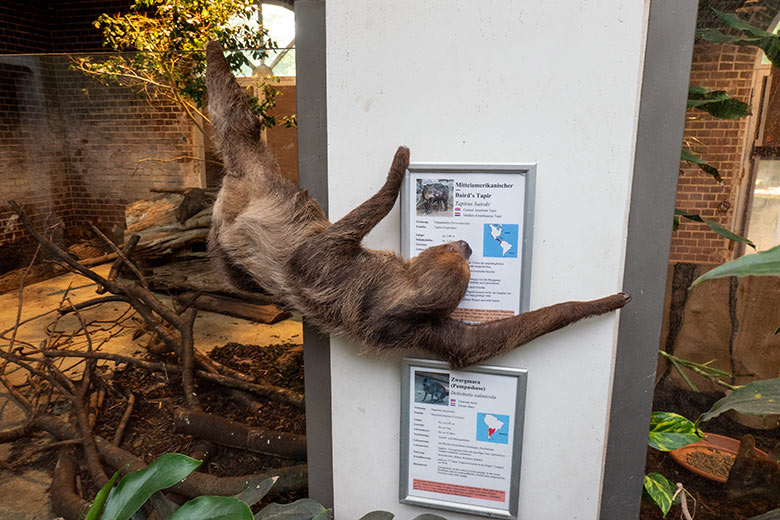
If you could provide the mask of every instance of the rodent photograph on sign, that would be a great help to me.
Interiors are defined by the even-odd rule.
[[[461,239],[470,245],[471,253],[469,261],[471,276],[465,296],[453,313],[454,318],[476,323],[510,317],[528,310],[530,291],[531,254],[536,164],[468,164],[414,163],[409,165],[402,188],[401,203],[401,229],[402,252],[406,258],[414,257],[429,247]]]

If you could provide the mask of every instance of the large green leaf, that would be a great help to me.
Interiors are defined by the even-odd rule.
[[[669,451],[680,448],[697,441],[701,439],[695,424],[688,419],[678,414],[667,412],[652,412],[648,440],[649,446],[661,451]]]
[[[719,173],[718,169],[710,165],[710,164],[694,155],[690,150],[683,148],[681,151],[681,159],[695,164],[702,170],[706,173],[710,175],[720,182],[722,179]]]
[[[359,520],[391,520],[395,517],[392,513],[385,511],[378,510],[374,511],[368,513],[360,518]]]
[[[256,478],[254,480],[250,480],[244,490],[238,494],[234,495],[235,498],[251,506],[260,501],[270,490],[277,481],[279,477]]]
[[[233,497],[217,496],[202,496],[186,502],[167,520],[253,520],[253,516],[251,510],[247,504]]]
[[[699,417],[697,422],[706,421],[732,409],[740,413],[755,415],[780,414],[780,378],[776,379],[762,380],[752,382],[735,390],[725,397],[719,400],[706,412]]]
[[[770,511],[769,511],[760,515],[751,517],[747,520],[780,520],[780,509],[775,509]]]
[[[726,238],[733,241],[743,243],[755,249],[755,244],[750,240],[727,229],[718,223],[704,218],[697,214],[690,213],[684,210],[679,209],[675,209],[675,215],[681,216],[687,219],[707,225],[713,232]]]
[[[182,480],[199,466],[202,462],[180,454],[170,453],[161,456],[142,470],[130,473],[123,477],[113,493],[106,502],[105,509],[101,520],[126,520],[146,502],[153,493],[171,486]]]
[[[714,8],[710,8],[720,21],[731,27],[742,31],[753,37],[758,38],[773,37],[774,35],[743,20],[733,13],[725,13]]]
[[[98,492],[92,505],[83,520],[96,520],[100,518],[100,514],[112,488],[120,473],[118,469],[109,480]]]
[[[732,119],[742,117],[750,114],[750,106],[746,103],[734,98],[729,97],[727,93],[721,90],[713,91],[698,87],[689,87],[688,100],[687,104],[688,108],[695,108],[707,112],[715,117],[722,119]]]
[[[279,504],[273,503],[268,505],[255,515],[255,520],[313,520],[322,514],[326,514],[328,519],[331,511],[312,499],[304,498],[288,504]]]
[[[720,21],[732,28],[742,31],[746,35],[742,37],[735,37],[729,36],[716,29],[707,29],[698,33],[698,36],[712,43],[724,43],[745,46],[756,46],[763,50],[765,54],[775,67],[780,67],[780,38],[760,28],[754,26],[731,13],[724,13],[713,8],[710,8]]]
[[[676,486],[664,476],[658,473],[650,473],[644,476],[643,482],[645,491],[661,510],[664,518],[669,511],[673,502],[673,497],[677,490]]]
[[[752,254],[746,255],[733,261],[723,264],[705,273],[693,282],[691,288],[707,280],[731,276],[763,276],[780,275],[780,245],[769,250]]]

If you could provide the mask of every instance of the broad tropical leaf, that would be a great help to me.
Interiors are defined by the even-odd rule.
[[[662,511],[664,517],[668,514],[673,502],[673,497],[677,490],[676,486],[664,476],[658,473],[650,473],[645,475],[643,481],[645,490],[650,497]]]
[[[109,480],[98,492],[92,505],[83,520],[96,520],[100,518],[100,514],[112,488],[120,473],[118,469]]]
[[[684,147],[681,151],[681,159],[695,164],[702,170],[713,177],[718,181],[722,181],[721,177],[718,170],[705,161],[697,157],[689,150],[688,151]]]
[[[746,255],[733,261],[725,263],[703,274],[692,283],[691,288],[707,280],[731,276],[763,276],[780,275],[780,245],[769,250],[752,254]]]
[[[255,520],[311,520],[331,517],[331,510],[326,508],[319,503],[311,499],[305,498],[288,504],[278,504],[274,503],[270,504],[264,508],[254,516]],[[328,515],[320,517],[323,514]]]
[[[776,379],[762,380],[752,382],[735,390],[725,397],[717,401],[710,409],[698,418],[697,423],[703,422],[718,416],[724,412],[732,409],[740,413],[755,415],[780,414],[780,378]]]
[[[270,477],[262,479],[249,480],[246,489],[233,497],[251,506],[260,501],[270,490],[279,478],[278,476],[276,477]]]
[[[253,520],[253,515],[249,506],[245,503],[233,497],[217,496],[202,496],[186,502],[167,520]]]
[[[649,446],[661,451],[669,451],[680,448],[697,441],[701,439],[695,424],[688,419],[678,414],[667,412],[653,412],[651,417],[648,441]]]
[[[170,453],[161,456],[142,470],[130,473],[123,477],[107,501],[101,520],[126,520],[148,500],[153,493],[171,486],[182,480],[199,466],[202,462],[180,454]]]
[[[368,513],[360,518],[359,520],[391,520],[395,517],[392,513],[385,511],[377,510],[379,511],[373,511]]]
[[[742,37],[735,37],[729,36],[716,29],[709,29],[699,32],[698,36],[712,43],[722,43],[746,46],[756,46],[763,50],[765,54],[775,67],[780,67],[780,38],[739,18],[736,14],[726,13],[710,8],[720,21],[732,28],[742,31],[746,35]]]
[[[747,520],[776,520],[780,519],[780,509],[775,509],[757,516],[751,517]]]
[[[750,106],[746,103],[734,98],[729,97],[727,93],[721,90],[715,91],[708,90],[700,87],[689,87],[687,107],[704,111],[718,118],[725,119],[732,119],[742,117],[751,113]]]
[[[718,223],[701,217],[700,215],[690,213],[680,209],[675,209],[675,215],[681,216],[687,219],[707,225],[713,232],[726,238],[733,241],[743,243],[755,249],[755,244],[750,240],[727,229]]]

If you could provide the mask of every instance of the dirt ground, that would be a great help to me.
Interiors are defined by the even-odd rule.
[[[662,474],[674,483],[681,482],[696,500],[695,520],[745,520],[768,511],[776,507],[761,500],[731,500],[726,494],[725,485],[699,476],[687,470],[675,462],[669,454],[648,448],[645,473],[654,472]],[[694,420],[723,395],[715,393],[696,393],[689,391],[661,387],[655,391],[653,410],[674,412]],[[737,439],[748,433],[755,437],[757,448],[767,452],[780,441],[780,430],[759,430],[748,428],[722,415],[701,425],[703,432],[725,435]],[[657,506],[644,498],[641,507],[640,520],[659,520],[664,517]],[[680,506],[673,506],[666,518],[680,518]]]
[[[182,402],[178,376],[147,372],[136,368],[115,367],[111,362],[101,363],[110,385],[117,393],[108,392],[95,427],[97,433],[111,437],[126,403],[122,393],[129,390],[137,395],[136,409],[128,425],[121,446],[149,462],[161,454],[172,451],[191,453],[194,439],[173,433],[172,410]],[[201,311],[195,323],[195,345],[201,352],[213,354],[214,359],[229,366],[253,374],[260,380],[303,392],[302,362],[277,364],[276,360],[302,343],[301,321],[298,316],[272,325],[258,324],[232,317]],[[54,517],[49,508],[49,487],[57,451],[45,449],[51,440],[46,434],[40,434],[0,447],[0,520],[49,520]],[[264,406],[261,413],[250,417],[212,384],[196,381],[196,389],[205,410],[253,425],[296,433],[305,433],[304,412],[284,405],[270,404]],[[95,285],[75,275],[65,275],[25,287],[22,320],[56,307],[67,287],[72,286],[70,296],[73,303],[95,297]],[[101,349],[107,352],[129,355],[143,350],[131,337],[135,330],[125,314],[126,305],[119,303],[115,305],[103,305],[93,314],[84,316],[89,320],[104,320],[107,324],[95,339],[111,336]],[[285,460],[228,448],[217,448],[201,470],[218,475],[255,473],[293,463]],[[25,417],[4,392],[0,392],[0,431],[21,425]],[[19,293],[0,294],[0,329],[7,329],[15,323]],[[35,343],[43,337],[43,328],[53,320],[50,314],[20,327],[18,339]],[[80,484],[84,498],[90,499],[95,491],[85,473]],[[78,329],[78,323],[62,320],[57,326],[59,330]],[[76,335],[70,348],[83,349],[87,343]],[[72,373],[77,373],[82,365],[73,361]],[[95,269],[105,276],[110,265]],[[118,317],[124,326],[120,327],[112,324]],[[23,376],[19,370],[12,378]]]

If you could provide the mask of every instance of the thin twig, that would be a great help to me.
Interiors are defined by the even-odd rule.
[[[192,307],[186,311],[183,320],[185,324],[181,331],[182,341],[181,355],[182,369],[182,384],[187,405],[190,410],[200,410],[199,402],[194,390],[193,371],[194,345],[193,330],[194,324],[197,314],[197,308]]]
[[[113,438],[111,442],[114,446],[120,446],[122,438],[127,425],[132,413],[136,399],[134,394],[130,393],[129,395],[127,407],[126,407],[122,417],[117,427]]]
[[[115,264],[120,260],[134,273],[144,288],[148,290],[149,288],[148,284],[144,276],[137,267],[125,254],[118,246],[93,224],[90,224],[92,231],[98,235],[118,256],[118,260]],[[128,244],[125,250],[133,251],[138,240],[136,239],[133,245]],[[109,273],[109,279],[111,279],[111,275]]]
[[[13,332],[10,341],[9,350],[13,350],[14,345],[18,330],[19,330],[23,303],[23,296],[25,280],[32,268],[38,256],[41,246],[39,242],[28,266],[22,275],[20,280],[19,287],[17,310],[14,327],[12,329]],[[1,376],[4,371],[0,371]]]

